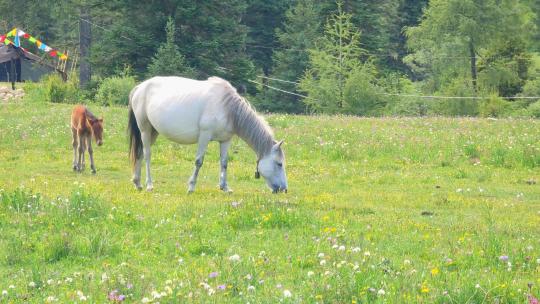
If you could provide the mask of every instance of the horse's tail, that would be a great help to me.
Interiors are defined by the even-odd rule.
[[[129,157],[131,161],[133,168],[135,168],[136,161],[142,157],[143,148],[140,129],[139,128],[131,105],[129,105],[129,120],[128,125],[129,147]]]

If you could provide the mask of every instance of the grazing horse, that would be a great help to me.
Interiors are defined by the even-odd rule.
[[[201,81],[178,77],[154,77],[139,84],[130,92],[129,109],[130,156],[134,172],[132,181],[138,190],[142,189],[140,182],[143,155],[146,163],[146,186],[148,191],[153,190],[153,185],[150,170],[151,147],[159,133],[172,141],[182,144],[198,144],[194,171],[188,182],[188,193],[194,192],[198,174],[203,162],[208,143],[217,140],[220,144],[220,189],[226,192],[231,192],[227,182],[227,168],[228,152],[232,136],[236,134],[245,141],[257,154],[256,178],[262,175],[273,192],[287,191],[287,182],[285,170],[285,157],[281,147],[283,141],[275,142],[272,131],[264,119],[241,97],[230,83],[218,77],[211,77],[207,80]]]
[[[91,142],[92,136],[94,137],[98,146],[101,146],[103,142],[102,138],[103,130],[103,118],[99,119],[90,112],[85,106],[78,105],[72,110],[71,121],[73,156],[73,170],[80,172],[84,169],[85,163],[84,153],[87,148],[90,159],[92,173],[96,173]]]

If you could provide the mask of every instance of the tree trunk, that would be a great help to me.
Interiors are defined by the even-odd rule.
[[[476,55],[474,45],[472,39],[469,42],[470,61],[471,67],[471,73],[473,89],[475,94],[477,93],[477,74],[476,59]]]
[[[91,30],[89,9],[88,6],[83,4],[81,7],[79,24],[80,28],[80,65],[79,84],[81,88],[85,88],[91,80],[91,68],[89,59],[90,59]]]

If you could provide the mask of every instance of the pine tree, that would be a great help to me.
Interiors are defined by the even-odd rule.
[[[362,57],[366,56],[366,51],[360,47],[360,33],[351,21],[352,15],[344,12],[338,3],[338,12],[330,17],[325,27],[324,35],[317,44],[316,48],[309,50],[310,67],[300,81],[299,88],[309,95],[304,101],[313,112],[362,114],[374,114],[376,108],[383,106],[383,99],[377,94],[379,89],[375,84],[375,67],[368,61],[362,63]]]
[[[273,60],[275,64],[271,77],[292,82],[298,82],[309,65],[309,58],[308,49],[312,48],[315,42],[320,35],[321,27],[321,17],[320,6],[315,0],[299,0],[296,5],[287,11],[286,16],[286,20],[282,29],[276,29],[276,35],[278,38],[280,48],[275,51],[273,55]],[[263,91],[260,95],[265,100],[261,107],[262,109],[272,111],[282,111],[292,113],[299,113],[303,111],[305,107],[299,97],[268,89]],[[295,86],[293,83],[271,82],[277,86],[289,91],[295,91]]]
[[[170,17],[165,27],[166,35],[166,42],[161,45],[148,67],[148,77],[157,76],[178,76],[193,77],[195,73],[194,73],[193,69],[188,66],[185,61],[185,57],[181,54],[178,47],[175,43],[175,21]]]

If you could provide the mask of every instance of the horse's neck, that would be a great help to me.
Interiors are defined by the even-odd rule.
[[[247,105],[242,104],[233,112],[233,116],[235,129],[235,133],[247,143],[255,152],[260,159],[270,151],[274,143],[274,137],[264,121]]]
[[[86,108],[85,111],[85,115],[87,120],[90,121],[95,120],[97,119],[95,115]]]

